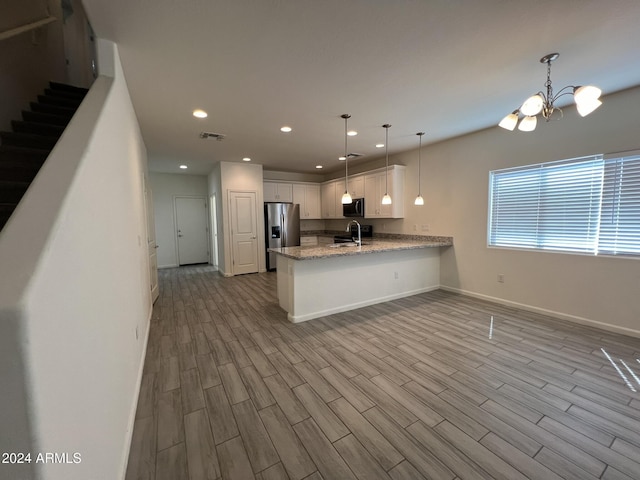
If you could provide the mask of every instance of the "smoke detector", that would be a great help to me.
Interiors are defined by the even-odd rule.
[[[199,135],[200,138],[205,139],[210,138],[214,138],[218,141],[222,141],[226,137],[225,135],[220,133],[206,132],[202,131]]]

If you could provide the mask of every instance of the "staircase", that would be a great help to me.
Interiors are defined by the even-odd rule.
[[[30,102],[30,111],[22,111],[22,121],[12,121],[12,132],[0,132],[0,229],[1,231],[59,138],[86,94],[88,89],[51,82],[42,95],[38,95],[38,102]]]

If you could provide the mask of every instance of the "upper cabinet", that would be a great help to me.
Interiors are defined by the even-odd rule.
[[[300,220],[311,219],[327,219],[344,218],[341,200],[345,189],[345,178],[339,178],[321,184],[297,182],[264,181],[264,189],[263,193],[265,202],[288,202],[300,204]],[[388,172],[383,168],[348,177],[348,190],[352,198],[365,198],[365,218],[404,218],[404,196],[405,166],[391,165]],[[392,205],[382,205],[381,201],[386,190],[392,198]]]
[[[348,190],[352,198],[362,198],[365,196],[364,175],[357,175],[359,176],[348,177]]]
[[[321,211],[321,198],[320,185],[316,184],[310,184],[294,183],[292,186],[292,193],[293,203],[300,205],[300,220],[313,219],[318,219],[322,218]]]
[[[293,202],[293,188],[291,183],[274,182],[264,181],[263,192],[264,202]]]
[[[388,174],[386,169],[382,169],[367,173],[364,177],[365,203],[365,218],[404,218],[404,192],[405,166],[394,165],[389,167]],[[392,199],[392,205],[382,205],[381,201],[385,193],[388,193]]]
[[[323,183],[321,189],[321,210],[322,218],[336,218],[338,210],[337,211],[336,197],[337,193],[336,192],[339,187],[337,185],[338,181],[332,181]],[[342,217],[342,211],[340,208],[339,212]]]

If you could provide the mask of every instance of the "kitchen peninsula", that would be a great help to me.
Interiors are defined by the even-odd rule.
[[[453,245],[452,237],[398,237],[373,240],[360,246],[353,244],[342,244],[273,248],[269,250],[277,255],[277,285],[279,304],[287,313],[290,321],[296,323],[432,290],[439,287],[440,248]]]

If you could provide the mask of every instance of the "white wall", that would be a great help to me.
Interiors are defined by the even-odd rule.
[[[149,177],[150,183],[153,193],[153,199],[156,233],[156,239],[159,268],[178,267],[178,258],[174,201],[175,197],[201,197],[206,199],[208,195],[207,176],[197,175],[156,173],[150,172]]]
[[[151,311],[143,183],[143,173],[146,168],[146,154],[114,43],[99,41],[99,54],[104,75],[99,77],[9,222],[0,235],[0,263],[4,272],[0,279],[0,371],[3,393],[0,397],[0,451],[62,452],[81,453],[82,463],[66,465],[1,466],[0,478],[78,479],[97,478],[124,478]]]

